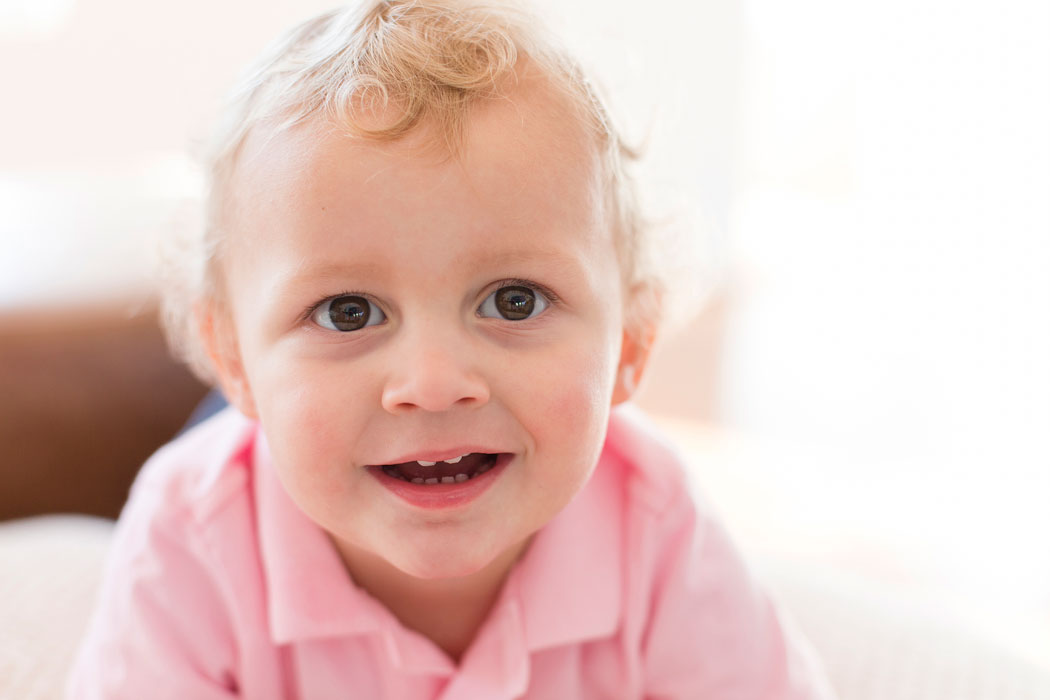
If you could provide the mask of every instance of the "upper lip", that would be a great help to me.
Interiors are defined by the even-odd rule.
[[[466,446],[443,449],[430,449],[392,458],[388,461],[374,462],[374,466],[399,464],[413,461],[440,462],[473,453],[490,454],[498,454],[507,452],[507,450],[495,449],[491,447],[473,446]]]

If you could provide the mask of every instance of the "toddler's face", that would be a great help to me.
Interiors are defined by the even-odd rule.
[[[521,87],[506,100],[486,104],[471,117],[462,154],[442,159],[419,149],[433,135],[422,129],[395,143],[369,142],[311,124],[277,135],[254,135],[241,155],[228,215],[231,239],[225,270],[234,351],[219,351],[222,382],[236,404],[261,420],[281,482],[301,509],[331,534],[351,569],[355,557],[376,555],[404,572],[420,577],[461,576],[517,555],[529,537],[568,503],[589,477],[602,446],[610,405],[630,393],[621,383],[621,366],[640,363],[645,353],[623,334],[621,277],[607,218],[597,156],[582,127],[564,117],[554,96]]]

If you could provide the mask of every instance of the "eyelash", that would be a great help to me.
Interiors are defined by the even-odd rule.
[[[507,279],[501,281],[494,287],[490,293],[509,287],[519,286],[528,288],[539,293],[544,296],[551,306],[555,306],[561,303],[560,298],[550,289],[538,283],[529,280],[521,279]]]
[[[530,280],[514,278],[499,281],[484,298],[495,292],[505,288],[519,286],[531,289],[545,297],[549,307],[560,305],[561,299],[557,294],[545,286]],[[320,301],[305,308],[301,315],[302,322],[309,321],[317,310],[327,302],[346,296],[357,296],[365,299],[382,309],[382,305],[371,295],[363,292],[347,290],[324,298]]]
[[[303,311],[300,319],[304,322],[310,320],[315,312],[319,309],[326,303],[345,296],[355,296],[360,297],[369,301],[382,309],[382,307],[374,297],[370,294],[358,291],[346,290],[334,295],[326,296],[317,303],[307,306]]]

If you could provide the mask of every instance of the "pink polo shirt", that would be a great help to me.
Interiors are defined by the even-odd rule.
[[[242,697],[257,700],[374,698],[443,700],[689,698],[789,700],[833,697],[810,651],[755,584],[720,527],[691,500],[677,457],[631,410],[614,411],[601,460],[589,484],[538,535],[509,576],[495,606],[458,667],[429,639],[403,627],[385,607],[354,586],[327,535],[294,505],[277,481],[257,425],[229,409],[160,450],[143,468],[119,522],[98,605],[69,680],[68,697],[197,700]]]

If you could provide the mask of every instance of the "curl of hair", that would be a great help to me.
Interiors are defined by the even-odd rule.
[[[205,158],[208,185],[202,232],[167,255],[167,272],[162,300],[163,320],[172,349],[206,382],[214,379],[212,367],[201,346],[195,313],[204,306],[221,309],[225,301],[221,277],[224,238],[221,215],[241,147],[250,131],[264,124],[273,134],[311,119],[324,119],[358,137],[394,141],[423,123],[435,125],[451,155],[461,144],[471,105],[499,95],[502,87],[513,84],[516,69],[526,60],[568,96],[578,118],[591,130],[599,146],[615,243],[621,266],[626,300],[625,321],[628,332],[644,332],[639,320],[650,326],[659,320],[665,286],[646,236],[628,163],[637,157],[619,136],[599,95],[578,64],[525,9],[496,0],[369,0],[321,15],[299,25],[273,43],[236,84]]]

